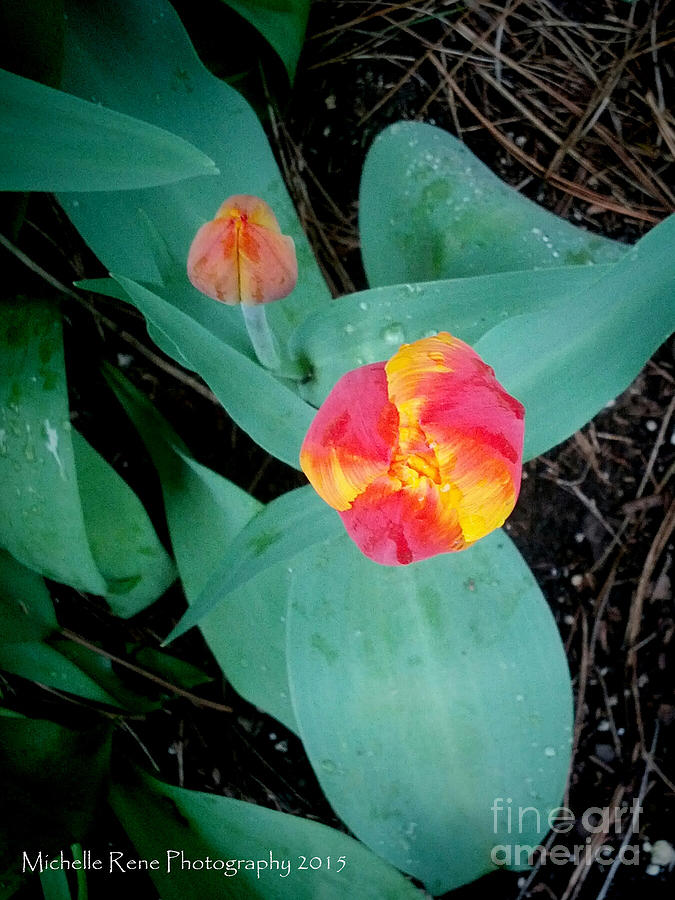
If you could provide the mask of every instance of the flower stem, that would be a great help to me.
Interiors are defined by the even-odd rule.
[[[261,365],[270,370],[278,370],[281,364],[276,342],[267,321],[264,305],[260,304],[256,305],[241,304],[244,321],[256,355]]]

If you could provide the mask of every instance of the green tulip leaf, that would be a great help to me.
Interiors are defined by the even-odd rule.
[[[360,193],[360,227],[363,259],[369,285],[373,286],[464,277],[519,270],[617,261],[626,250],[622,245],[575,227],[532,202],[499,179],[456,138],[437,127],[417,122],[399,122],[384,130],[374,142],[364,163]]]
[[[311,314],[291,337],[290,352],[311,375],[300,385],[299,392],[308,403],[318,407],[342,375],[358,366],[388,359],[405,342],[411,342],[440,331],[447,331],[472,345],[484,334],[505,319],[550,307],[557,307],[562,312],[573,297],[583,290],[594,300],[593,285],[611,270],[610,264],[494,274],[443,281],[385,286],[344,297],[322,310]]]
[[[106,597],[118,616],[127,617],[150,604],[168,588],[175,578],[175,567],[158,538],[151,522],[137,496],[100,455],[95,452],[79,433],[73,430],[71,434],[75,456],[82,508],[92,554],[107,584]]]
[[[526,409],[525,460],[543,453],[576,431],[630,384],[648,359],[675,328],[675,216],[671,216],[638,241],[628,254],[587,291],[578,291],[572,302],[560,307],[553,306],[510,319],[494,327],[477,342],[476,349],[493,367],[503,386],[523,403]]]
[[[47,869],[40,874],[40,882],[43,893],[44,900],[72,900],[66,872],[61,869]]]
[[[204,671],[188,662],[151,647],[142,647],[130,653],[130,659],[134,664],[184,690],[191,690],[195,687],[214,680],[204,672]]]
[[[52,601],[44,581],[40,575],[24,567],[5,552],[0,551],[0,619],[4,626],[0,640],[0,669],[89,700],[138,712],[150,709],[157,705],[126,689],[112,668],[110,661],[93,650],[61,636]]]
[[[197,624],[234,591],[248,584],[254,578],[280,564],[285,564],[291,575],[297,560],[303,559],[308,566],[316,553],[316,546],[340,532],[343,527],[334,511],[321,500],[311,487],[307,486],[288,492],[265,506],[241,531],[232,542],[227,558],[221,561],[210,576],[201,592],[189,609],[166,639],[165,644],[173,641]]]
[[[212,572],[225,564],[233,567],[232,543],[244,527],[264,506],[226,479],[195,461],[177,435],[143,396],[117,372],[108,369],[109,381],[147,446],[160,477],[170,535],[178,569],[188,603],[193,604],[202,593]],[[256,575],[242,586],[230,592],[198,625],[223,673],[242,696],[278,719],[291,730],[297,730],[289,697],[286,670],[284,625],[290,576],[286,562],[282,560]],[[264,660],[259,660],[261,647],[265,648]]]
[[[22,300],[4,302],[0,333],[0,473],[5,488],[0,494],[0,545],[24,565],[52,579],[107,598],[116,615],[130,616],[149,604],[165,591],[174,578],[174,569],[136,495],[70,425],[60,314],[57,305]]]
[[[210,158],[187,141],[161,128],[0,69],[0,191],[111,191],[145,188],[203,175],[217,175],[217,169]]]
[[[106,794],[110,756],[111,726],[108,722],[85,730],[74,731],[50,721],[25,718],[10,718],[3,715],[0,719],[0,795],[3,799],[3,815],[0,824],[0,882],[11,880],[20,868],[24,850],[34,860],[38,853],[53,855],[74,841],[83,839],[94,823]]]
[[[43,580],[38,574],[23,567],[10,556],[0,550],[0,619],[4,625],[0,639],[0,668],[12,673],[91,700],[116,705],[116,700],[70,660],[62,655],[45,641],[55,634],[58,626],[51,598]]]
[[[304,40],[309,12],[310,0],[224,0],[227,4],[253,25],[271,45],[283,62],[292,82]]]
[[[364,900],[412,900],[421,895],[402,875],[352,838],[322,824],[230,798],[173,787],[140,773],[129,783],[115,783],[110,800],[114,810],[142,858],[160,859],[163,865],[149,873],[164,900],[178,900],[198,896],[204,900],[219,900],[223,897],[274,900],[341,900],[347,896]],[[181,869],[181,858],[167,856],[167,848],[180,848],[186,860],[218,860],[218,868]]]
[[[382,567],[362,556],[346,535],[322,546],[308,564],[295,566],[287,624],[287,657],[291,694],[303,744],[330,804],[356,836],[391,863],[422,880],[432,894],[444,893],[493,870],[492,847],[512,843],[537,845],[548,828],[546,815],[561,802],[570,758],[572,698],[565,653],[552,615],[529,569],[507,536],[498,530],[462,553],[442,555],[407,567]],[[498,798],[511,798],[513,809],[532,807],[534,812],[524,817],[522,834],[508,834],[506,813],[496,817],[492,808]]]
[[[291,466],[298,468],[301,442],[312,420],[314,411],[298,396],[259,365],[224,342],[197,321],[167,302],[155,292],[127,278],[115,275],[115,279],[126,291],[130,300],[152,324],[156,333],[162,333],[160,345],[164,351],[200,374],[211,388],[231,417],[263,448]]]
[[[199,227],[214,216],[226,196],[248,192],[264,199],[273,208],[283,232],[295,240],[300,279],[295,291],[281,302],[268,304],[268,317],[283,349],[291,332],[309,311],[329,301],[328,290],[313,256],[260,123],[250,106],[235,90],[208,72],[199,60],[173,8],[164,0],[130,0],[112,7],[103,0],[79,3],[68,0],[63,89],[88,99],[94,97],[109,107],[142,119],[186,139],[216,161],[221,175],[136,191],[58,196],[65,210],[90,247],[109,270],[142,282],[166,283],[169,300],[221,337],[231,333],[233,346],[242,336],[240,311],[202,297],[187,281],[185,265],[190,244]]]

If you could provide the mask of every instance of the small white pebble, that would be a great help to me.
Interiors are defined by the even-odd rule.
[[[651,849],[651,864],[658,866],[671,868],[675,863],[675,848],[666,840],[661,839],[654,842]]]
[[[658,429],[658,425],[656,421],[650,419],[646,421],[645,425],[646,429],[650,432],[654,432]]]
[[[597,726],[597,730],[601,732],[606,732],[610,730],[610,724],[608,720],[601,720]]]
[[[571,581],[572,585],[577,588],[582,586],[584,580],[583,575],[578,573],[572,576]]]
[[[565,625],[573,625],[575,620],[574,616],[570,614],[566,614],[563,620]]]
[[[574,536],[575,542],[580,544],[581,543],[585,540],[585,534],[582,532],[576,532]]]
[[[661,870],[659,866],[654,864],[649,864],[646,868],[646,874],[650,876],[654,876],[659,875]]]

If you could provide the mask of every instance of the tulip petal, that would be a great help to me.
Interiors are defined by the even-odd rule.
[[[402,418],[413,418],[435,452],[442,484],[459,490],[455,502],[466,542],[471,543],[502,524],[513,508],[520,487],[522,450],[524,433],[524,411],[522,405],[503,390],[493,372],[467,344],[442,332],[439,336],[403,346],[387,365],[389,396],[397,407]]]
[[[439,460],[442,481],[441,492],[445,490],[454,498],[450,501],[456,510],[466,545],[474,542],[503,524],[515,505],[520,483],[520,470],[516,484],[509,466],[501,459],[487,453],[482,441],[471,438],[459,432],[453,435],[446,431]]]
[[[395,407],[389,402],[384,363],[375,363],[349,372],[339,380],[317,413],[304,440],[300,456],[301,467],[322,499],[334,508],[340,511],[348,509],[353,500],[374,481],[388,472],[398,438],[398,417]]]
[[[188,276],[193,286],[210,298],[232,305],[239,304],[239,281],[236,230],[234,220],[217,219],[204,224],[196,234],[189,251],[187,265]]]
[[[382,565],[404,565],[422,560],[441,553],[463,549],[466,545],[456,509],[450,504],[446,504],[437,484],[424,475],[415,485],[401,485],[400,481],[386,476],[373,484],[363,493],[355,499],[351,508],[339,513],[347,532],[365,555]]]
[[[298,272],[293,239],[268,228],[248,221],[242,223],[238,236],[239,288],[241,303],[252,305],[274,301],[287,296],[294,288],[297,282]]]
[[[303,446],[302,466],[320,495],[338,511],[349,534],[366,556],[383,565],[404,565],[442,553],[462,550],[504,523],[515,504],[520,485],[525,409],[498,384],[493,371],[467,344],[445,333],[402,346],[387,363],[363,367],[343,376],[320,409]]]
[[[261,226],[277,233],[281,231],[277,218],[269,205],[258,196],[242,194],[229,197],[220,206],[214,218],[236,218],[244,218],[253,224]]]
[[[256,305],[281,299],[291,293],[297,282],[298,273],[294,241],[281,233],[278,222],[269,205],[259,198],[251,195],[233,195],[224,201],[213,220],[200,228],[189,250],[187,266],[190,281],[200,291],[210,297],[230,305]]]

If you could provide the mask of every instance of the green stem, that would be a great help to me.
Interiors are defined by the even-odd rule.
[[[264,304],[255,305],[241,304],[244,321],[256,355],[261,365],[270,370],[278,370],[281,364],[276,342],[267,321]]]

